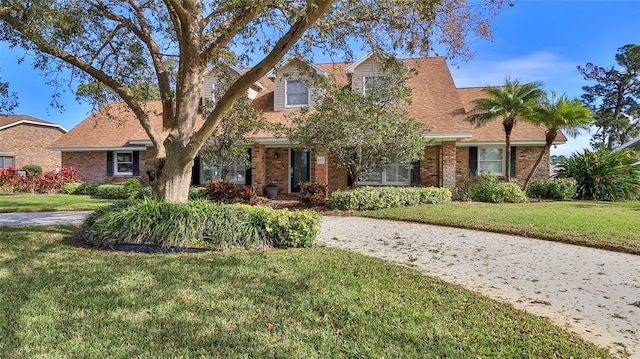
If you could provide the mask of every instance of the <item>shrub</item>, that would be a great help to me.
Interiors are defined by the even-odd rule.
[[[461,185],[457,192],[457,199],[464,201],[471,201],[497,203],[518,203],[525,202],[527,198],[526,194],[521,190],[517,183],[511,182],[501,182],[494,173],[490,173],[471,177]]]
[[[143,201],[125,201],[98,209],[86,219],[82,225],[81,234],[84,239],[96,244],[132,243],[179,247],[201,246],[215,249],[238,248],[260,248],[267,244],[277,247],[306,247],[314,244],[319,226],[319,215],[311,211],[276,210],[268,207],[214,203],[202,200],[185,203],[170,203],[145,200]]]
[[[636,151],[629,149],[617,151],[611,151],[603,148],[593,151],[585,149],[583,153],[575,153],[569,158],[562,160],[559,164],[559,168],[556,177],[561,178],[574,178],[577,183],[577,197],[584,199],[603,200],[609,201],[632,200],[640,199],[640,155]]]
[[[153,199],[153,196],[151,187],[147,186],[143,186],[140,190],[137,191],[133,197],[135,199],[145,199],[145,198],[149,199]]]
[[[206,194],[206,198],[210,200],[215,202],[230,203],[234,201],[239,195],[238,190],[234,184],[230,182],[221,180],[211,180],[207,186]]]
[[[19,172],[15,167],[11,167],[4,169],[0,169],[0,185],[5,192],[8,193],[20,192],[25,186],[25,182],[29,178],[22,177]]]
[[[411,205],[447,203],[451,201],[451,193],[447,188],[425,187],[414,187],[410,188],[402,187],[361,187],[356,189],[343,191],[339,190],[333,192],[327,204],[328,208],[347,210],[368,210]]]
[[[300,183],[299,186],[300,186],[299,201],[304,204],[310,206],[321,206],[325,205],[327,201],[328,189],[328,184],[317,181],[312,182],[308,182]]]
[[[207,187],[190,187],[189,190],[189,194],[188,196],[189,200],[200,200],[208,198],[206,197]]]
[[[97,196],[98,192],[98,189],[101,184],[99,183],[87,182],[85,182],[80,184],[80,185],[77,189],[73,194],[80,195],[82,195]]]
[[[38,165],[23,165],[22,170],[26,171],[29,177],[36,178],[40,177],[43,173],[42,167]]]
[[[81,182],[78,177],[75,169],[63,167],[58,173],[46,173],[41,176],[24,176],[20,175],[20,171],[16,170],[14,166],[0,171],[0,186],[8,193],[20,192],[43,193],[52,193],[61,190],[63,185],[70,183]]]
[[[532,182],[529,187],[527,194],[530,197],[557,200],[566,201],[570,201],[576,196],[577,182],[571,178],[560,178],[552,179],[542,179]]]
[[[98,186],[95,196],[93,196],[102,199],[130,199],[130,194],[124,186],[120,184],[102,184]]]
[[[139,180],[135,178],[129,178],[122,184],[125,189],[129,194],[129,198],[134,198],[137,194],[137,193],[141,191],[143,187]]]
[[[64,194],[75,195],[80,193],[77,193],[83,184],[79,183],[75,182],[77,183],[70,183],[64,184],[60,190],[60,193]]]

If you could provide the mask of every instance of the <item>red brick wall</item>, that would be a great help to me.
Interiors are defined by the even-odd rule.
[[[146,151],[140,151],[139,164],[140,172],[141,176],[107,176],[106,157],[107,159],[106,151],[88,152],[62,152],[62,165],[68,167],[76,168],[81,179],[86,182],[113,183],[123,182],[130,178],[137,178],[142,182],[146,182],[146,178],[143,174],[144,167],[147,160],[153,157],[153,151],[148,150]]]
[[[25,165],[36,165],[41,166],[44,172],[50,172],[62,166],[61,155],[59,151],[52,151],[47,149],[51,143],[62,135],[63,131],[58,128],[37,125],[25,124],[19,124],[0,131],[0,142],[4,151],[9,151],[15,153],[14,167],[19,168]]]
[[[514,179],[518,181],[518,183],[523,184],[537,159],[538,158],[543,147],[517,147],[516,152],[516,176]],[[547,151],[540,163],[532,179],[544,178],[548,178],[550,173],[550,156],[549,151]]]
[[[428,186],[440,186],[440,155],[441,145],[430,145],[425,148],[425,154],[424,158],[420,163],[420,174],[421,186],[427,187]]]
[[[281,196],[287,195],[289,190],[289,148],[266,148],[265,159],[265,178],[267,183],[273,182],[278,185],[278,195]]]

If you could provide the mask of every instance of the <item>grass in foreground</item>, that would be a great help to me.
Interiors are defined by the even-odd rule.
[[[0,213],[21,212],[40,212],[63,211],[77,211],[94,210],[100,207],[118,202],[117,200],[96,199],[89,196],[81,195],[54,194],[48,195],[38,194],[36,195],[30,194],[2,194],[0,197]]]
[[[548,202],[515,204],[455,203],[440,205],[395,208],[366,212],[362,214],[369,217],[412,221],[440,225],[505,233],[582,245],[631,253],[640,255],[640,202],[612,202],[574,201],[572,202]]]
[[[503,358],[610,358],[608,353],[538,318],[455,286],[382,261],[334,249],[315,249],[257,252],[241,252],[168,255],[125,254],[94,250],[78,246],[73,239],[76,226],[0,228],[0,357],[106,357],[119,358],[142,357],[305,358],[442,358],[496,357]]]

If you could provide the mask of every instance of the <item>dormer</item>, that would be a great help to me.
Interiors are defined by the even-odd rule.
[[[351,77],[351,87],[352,91],[367,95],[367,84],[371,85],[375,84],[380,85],[385,79],[389,77],[391,71],[399,71],[398,63],[403,70],[408,70],[408,66],[405,64],[396,60],[392,57],[380,51],[371,51],[346,68],[345,72]]]
[[[203,84],[201,92],[201,97],[206,100],[214,102],[216,101],[216,97],[220,96],[227,87],[234,81],[245,74],[243,70],[236,66],[226,63],[222,65],[214,65],[210,66],[205,70]],[[260,91],[264,91],[266,88],[259,82],[255,82],[247,91],[247,97],[251,100],[255,99]]]
[[[266,75],[274,81],[274,111],[293,110],[298,110],[302,108],[314,108],[316,104],[321,101],[321,95],[317,84],[318,76],[325,77],[329,75],[320,67],[297,56],[290,56],[279,64]]]

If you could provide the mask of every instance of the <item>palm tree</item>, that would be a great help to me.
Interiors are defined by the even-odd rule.
[[[479,99],[474,101],[474,108],[471,112],[468,120],[479,127],[498,118],[502,118],[502,123],[505,131],[506,153],[506,180],[511,181],[511,133],[518,119],[528,115],[530,113],[533,106],[544,94],[541,83],[537,82],[521,84],[518,79],[512,81],[508,76],[503,87],[486,87],[482,90],[489,96],[487,98]]]
[[[546,143],[537,160],[534,164],[524,184],[524,190],[526,191],[530,182],[542,159],[547,151],[549,151],[560,130],[572,137],[576,137],[581,129],[587,129],[591,120],[591,114],[589,108],[582,106],[581,100],[575,99],[571,99],[564,95],[558,97],[556,92],[551,91],[551,99],[546,93],[540,101],[539,106],[535,107],[531,113],[527,116],[527,120],[534,124],[540,125],[546,127],[545,136]]]

